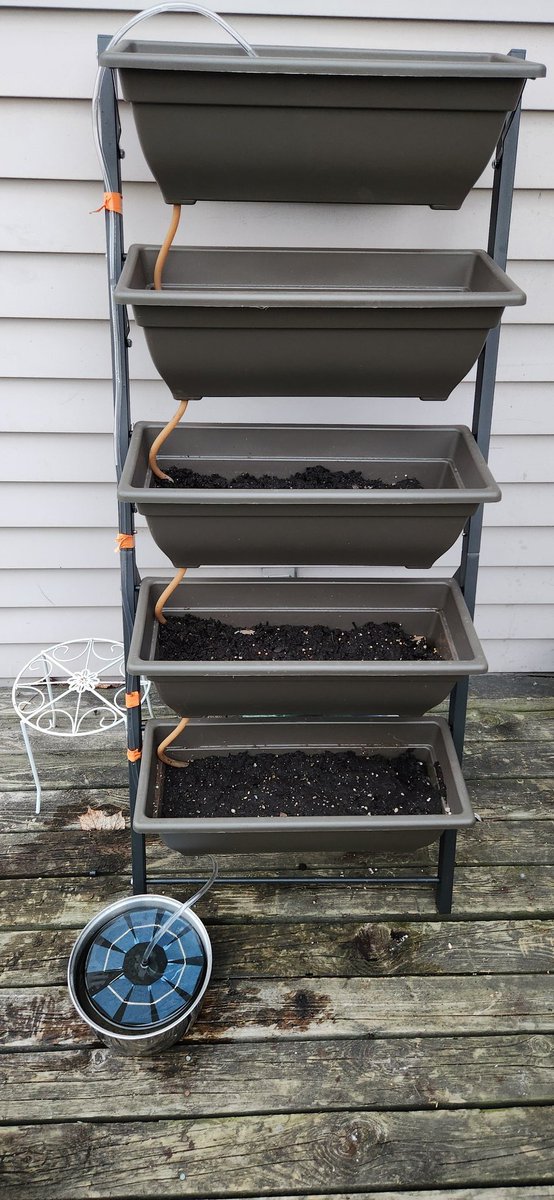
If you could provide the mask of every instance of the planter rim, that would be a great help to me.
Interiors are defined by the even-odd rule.
[[[381,50],[255,45],[257,58],[249,57],[232,47],[204,43],[155,42],[132,38],[122,42],[110,52],[104,51],[99,57],[100,65],[112,68],[152,70],[228,72],[247,74],[357,75],[385,77],[452,78],[472,79],[533,78],[543,77],[547,73],[544,64],[518,59],[499,53]]]
[[[127,666],[130,674],[163,677],[235,677],[264,678],[273,676],[300,677],[313,676],[320,677],[331,676],[410,677],[451,675],[454,667],[457,674],[471,675],[487,672],[488,665],[459,586],[454,578],[412,579],[405,582],[397,579],[339,579],[311,578],[304,580],[264,580],[226,577],[218,579],[212,578],[198,580],[199,585],[210,588],[243,585],[246,589],[257,583],[269,592],[272,584],[291,589],[290,602],[283,613],[283,620],[289,612],[307,608],[300,598],[294,603],[294,589],[304,584],[306,588],[322,588],[321,605],[310,604],[311,613],[324,615],[329,611],[325,603],[325,593],[328,588],[354,584],[358,587],[367,585],[368,599],[380,583],[399,591],[398,618],[402,615],[401,595],[404,588],[420,587],[428,594],[430,589],[450,593],[472,651],[472,658],[465,660],[454,657],[433,661],[373,660],[266,660],[262,662],[237,660],[165,660],[153,658],[143,659],[140,653],[140,644],[149,615],[152,589],[166,587],[169,578],[145,577],[141,583]],[[183,582],[172,598],[173,604],[180,602],[189,583]],[[342,612],[349,612],[346,603]]]
[[[468,427],[463,425],[434,426],[338,425],[294,425],[297,432],[352,433],[370,433],[373,429],[394,434],[403,433],[450,432],[459,434],[481,474],[484,485],[480,487],[401,489],[241,489],[157,488],[149,485],[153,475],[148,468],[145,486],[139,487],[132,482],[139,454],[142,433],[151,430],[159,433],[163,427],[161,423],[141,421],[134,425],[132,439],[118,488],[118,499],[139,504],[154,503],[161,506],[178,507],[185,502],[194,505],[249,506],[278,503],[285,506],[330,505],[347,506],[393,506],[436,505],[442,503],[465,505],[469,503],[498,502],[501,498],[501,492]],[[217,432],[265,430],[269,433],[288,430],[292,427],[283,423],[267,423],[262,426],[254,423],[218,423]],[[187,422],[183,428],[195,431],[209,429],[208,424]],[[260,453],[252,457],[252,461],[271,460]],[[376,470],[385,459],[376,455],[374,461]],[[294,456],[278,455],[288,461],[294,462]],[[305,455],[299,455],[298,462],[305,462]],[[351,456],[343,456],[345,461],[350,461]],[[228,455],[231,461],[237,455]]]
[[[160,247],[150,244],[135,243],[129,247],[125,263],[114,292],[116,302],[133,306],[215,308],[248,308],[399,309],[492,308],[526,304],[526,295],[485,251],[477,249],[432,250],[412,249],[391,250],[383,249],[352,249],[321,247],[174,247],[169,254],[170,260],[189,255],[232,255],[242,262],[250,255],[262,254],[276,257],[287,256],[291,261],[296,256],[314,255],[327,258],[330,268],[328,284],[322,287],[311,287],[302,283],[301,275],[293,287],[284,285],[175,287],[154,291],[152,287],[133,287],[133,277],[143,253],[157,254]],[[451,289],[421,286],[396,287],[333,286],[332,260],[335,255],[358,262],[360,258],[410,258],[428,262],[441,257],[480,260],[496,287],[486,290],[457,287]]]
[[[421,717],[414,719],[322,720],[288,722],[251,719],[240,721],[229,719],[191,719],[190,726],[209,725],[216,730],[219,725],[228,729],[246,727],[262,731],[266,727],[286,729],[303,725],[336,731],[342,723],[346,728],[359,727],[362,738],[364,729],[383,728],[398,730],[399,748],[403,737],[403,727],[421,726],[421,738],[425,738],[426,730],[438,730],[443,750],[455,778],[456,787],[461,804],[461,812],[415,815],[320,817],[288,817],[287,824],[300,832],[321,829],[322,823],[328,831],[385,830],[427,830],[469,827],[475,823],[475,818],[451,736],[447,721],[440,717]],[[160,831],[160,825],[166,823],[174,830],[217,828],[222,834],[255,829],[262,833],[276,831],[283,828],[283,817],[209,818],[188,817],[178,818],[149,817],[146,813],[148,786],[146,766],[155,755],[157,743],[175,727],[169,721],[147,720],[145,730],[141,773],[133,823],[134,831],[146,834]],[[322,744],[309,744],[309,734],[301,749],[323,752]],[[255,750],[272,752],[276,747],[261,743],[250,747]],[[404,749],[412,748],[416,740],[404,735]],[[230,753],[233,747],[226,748]]]

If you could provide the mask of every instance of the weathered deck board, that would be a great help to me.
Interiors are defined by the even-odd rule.
[[[468,742],[464,754],[464,775],[469,779],[480,777],[485,774],[490,778],[512,778],[524,773],[534,777],[544,777],[551,778],[554,770],[554,747],[551,741],[522,741],[520,742],[499,742],[492,745],[479,742]]]
[[[480,700],[474,703],[469,713],[466,728],[466,741],[539,740],[551,740],[553,736],[554,699],[550,698],[541,700],[540,706],[535,706],[532,701],[522,702],[521,710],[517,701],[505,702]],[[87,737],[86,750],[88,754],[111,745],[115,752],[124,742],[123,726],[107,733]],[[7,749],[15,736],[17,749],[24,749],[19,733],[19,722],[14,713],[12,718],[0,716],[0,751]],[[53,738],[32,729],[30,733],[34,745],[48,751]],[[58,749],[52,749],[52,754],[63,754],[61,739],[54,741]],[[173,720],[173,714],[166,709],[160,715],[159,719]],[[443,704],[433,711],[437,714],[446,715],[447,707]]]
[[[553,1200],[554,1187],[531,1184],[523,1188],[448,1188],[447,1200]],[[415,1192],[397,1192],[396,1187],[394,1192],[368,1192],[332,1193],[333,1200],[445,1200],[445,1190],[429,1192],[427,1188],[422,1193],[420,1189]],[[312,1192],[308,1195],[302,1194],[302,1200],[324,1200],[323,1192],[316,1195]],[[297,1196],[284,1196],[279,1193],[279,1200],[297,1200]],[[258,1196],[243,1196],[242,1200],[259,1200]],[[132,1195],[124,1200],[134,1200]],[[220,1195],[214,1200],[223,1200]],[[173,1200],[170,1195],[168,1200]]]
[[[333,1200],[554,1200],[554,1186],[538,1186],[486,1188],[456,1189],[427,1190],[391,1191],[344,1193],[332,1192]],[[310,1192],[309,1196],[302,1192],[303,1200],[325,1200],[322,1193],[315,1194]],[[180,1194],[164,1194],[164,1200],[180,1200]],[[279,1200],[298,1200],[298,1192],[295,1197],[279,1195]],[[255,1197],[241,1197],[241,1200],[259,1200],[259,1196]],[[136,1200],[135,1196],[123,1197],[123,1200]],[[213,1200],[225,1200],[219,1197]]]
[[[554,830],[551,822],[529,820],[522,824],[499,820],[491,822],[482,819],[458,836],[457,862],[460,866],[541,865],[554,865]],[[264,855],[261,863],[253,857],[221,856],[222,869],[232,873],[249,868],[254,871],[283,870],[290,871],[299,862],[305,870],[336,872],[336,869],[358,873],[370,868],[387,867],[394,868],[420,865],[427,870],[436,868],[438,847],[436,842],[427,847],[407,854],[372,854],[370,850],[359,853],[297,853],[296,858],[284,854]],[[149,870],[155,873],[180,873],[186,860],[179,853],[170,851],[160,842],[153,840],[148,853]],[[5,840],[5,858],[0,854],[0,877],[5,863],[7,875],[11,864],[25,848],[24,835],[13,835],[23,838],[17,845],[9,836]],[[35,839],[29,842],[31,856],[39,847]],[[71,834],[65,837],[71,848]]]
[[[91,867],[102,874],[120,874],[131,868],[128,830],[86,832],[68,829],[61,835],[59,830],[47,829],[4,834],[0,847],[0,878],[87,875]],[[461,836],[457,858],[459,864],[468,866],[516,864],[537,865],[554,864],[554,823],[528,822],[521,828],[512,822],[477,823]],[[295,869],[299,861],[311,870],[362,872],[368,868],[395,867],[407,863],[435,869],[437,859],[437,843],[408,856],[359,854],[298,854],[296,860],[289,855],[263,855],[263,861],[221,855],[221,867],[232,874],[247,870],[266,872]],[[149,850],[149,870],[156,874],[180,874],[184,864],[183,856],[170,851],[161,843],[154,840]]]
[[[87,747],[87,758],[84,751],[70,754],[62,740],[52,738],[47,757],[40,764],[41,781],[45,787],[120,788],[126,786],[127,766],[123,740],[120,751],[115,751],[109,746],[101,745],[94,751]],[[512,778],[527,774],[535,778],[551,778],[554,773],[554,742],[550,740],[526,740],[517,742],[501,741],[491,743],[468,741],[464,758],[464,773],[468,779],[479,778],[485,775],[489,778]],[[33,790],[33,785],[27,758],[23,749],[17,750],[11,741],[0,764],[0,789]]]
[[[121,811],[128,821],[128,792],[126,788],[69,788],[43,791],[41,813],[37,816],[34,810],[34,797],[31,790],[5,790],[0,793],[0,828],[7,833],[54,829],[60,830],[80,828],[78,819],[89,806],[102,808],[111,813]],[[505,820],[552,820],[554,784],[550,778],[517,777],[507,784],[505,780],[484,778],[468,781],[468,789],[474,808],[485,821]]]
[[[515,1036],[411,1038],[387,1040],[303,1040],[290,1044],[273,1041],[252,1045],[183,1043],[157,1059],[144,1061],[115,1057],[105,1047],[50,1053],[5,1053],[0,1056],[0,1082],[5,1100],[0,1100],[0,1119],[13,1122],[72,1120],[77,1112],[82,1120],[121,1120],[279,1112],[354,1109],[424,1108],[554,1103],[553,1036],[519,1034]]]
[[[470,680],[469,691],[470,720],[473,713],[493,711],[500,713],[515,713],[550,711],[554,708],[554,672],[532,676],[516,673],[500,673],[475,676]],[[3,726],[7,728],[20,723],[11,703],[11,691],[4,687],[0,692],[0,720]],[[172,711],[160,700],[154,684],[151,693],[151,703],[153,714],[156,719],[171,719]],[[436,707],[437,712],[447,711],[449,701],[445,701]],[[148,715],[143,707],[143,718]],[[63,686],[54,684],[54,690]]]
[[[522,974],[554,972],[554,921],[510,921],[427,923],[382,921],[354,925],[336,922],[296,924],[292,936],[290,927],[277,922],[263,925],[208,925],[214,954],[214,978],[295,978],[304,975],[309,967],[310,977],[344,977],[402,975],[452,975],[485,972],[492,974]],[[65,983],[67,961],[76,931],[72,928],[0,932],[0,987],[48,986]]]
[[[395,920],[426,915],[437,918],[434,895],[431,887],[357,886],[305,886],[294,888],[226,885],[202,902],[202,911],[209,920],[239,920],[247,914],[251,921],[284,920],[342,919],[346,920],[369,919],[380,914]],[[554,869],[549,866],[533,867],[522,864],[516,867],[493,866],[487,868],[457,867],[453,917],[472,919],[483,917],[533,916],[554,917],[553,900]]]
[[[457,1034],[488,1034],[520,1032],[554,1032],[551,977],[544,975],[511,976],[412,977],[328,979],[260,980],[233,979],[211,984],[201,1015],[190,1037],[197,1041],[229,1040],[260,1041],[268,1037],[288,1040],[305,1037],[324,1038],[431,1036],[443,1034],[445,1030]],[[66,988],[50,987],[0,990],[0,1046],[7,1049],[87,1046],[96,1040],[71,1007]]]
[[[537,701],[544,699],[551,699],[554,694],[554,672],[546,672],[525,674],[517,673],[500,673],[486,674],[474,677],[470,682],[470,695],[472,702],[480,703],[482,699],[494,699],[518,707],[522,699],[528,698]]]
[[[333,1193],[333,1200],[552,1200],[554,1193],[554,1186],[540,1186],[513,1187],[457,1189],[425,1190],[391,1191],[344,1193]],[[303,1195],[303,1200],[323,1200],[323,1193]],[[279,1195],[279,1200],[297,1200],[297,1197]],[[259,1200],[251,1196],[242,1198],[242,1200]],[[213,1200],[223,1200],[219,1197]]]
[[[510,780],[485,778],[467,781],[469,795],[475,811],[484,819],[494,821],[498,819],[524,821],[541,819],[547,821],[552,820],[552,812],[554,789],[553,781],[550,777],[534,779],[519,776]]]
[[[221,885],[216,892],[205,897],[199,909],[200,915],[211,921],[228,922],[318,921],[322,920],[365,921],[381,917],[391,920],[438,919],[432,887],[354,886],[311,886],[289,887],[241,885]],[[129,893],[130,879],[127,875],[90,878],[39,879],[32,882],[22,879],[0,882],[0,907],[3,911],[3,927],[27,929],[35,927],[80,927],[103,906]],[[523,863],[521,867],[457,868],[453,919],[554,918],[554,869],[546,866],[528,868]],[[172,887],[171,894],[185,897],[187,891],[181,885]]]
[[[134,1196],[242,1196],[247,1190],[270,1195],[288,1186],[304,1189],[308,1179],[314,1188],[343,1188],[448,1186],[493,1183],[538,1183],[550,1180],[554,1139],[554,1111],[547,1107],[480,1110],[462,1109],[456,1113],[455,1128],[449,1111],[420,1112],[292,1114],[183,1121],[125,1122],[113,1125],[76,1122],[38,1127],[33,1125],[9,1127],[4,1134],[5,1176],[4,1200],[21,1200],[22,1187],[28,1200],[76,1200],[106,1196],[106,1170],[110,1170],[109,1196],[129,1196],[129,1177],[135,1179]]]

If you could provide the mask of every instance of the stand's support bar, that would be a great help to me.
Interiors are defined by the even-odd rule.
[[[254,875],[228,876],[218,876],[218,885],[297,885],[306,887],[313,886],[365,886],[392,885],[406,886],[421,885],[437,885],[441,882],[439,876],[386,876],[372,875],[356,876],[352,875],[326,876],[306,875],[292,875],[258,876]],[[150,877],[149,882],[155,886],[186,885],[193,885],[205,882],[205,877],[174,876],[176,877]]]
[[[521,109],[521,100],[513,115],[509,118],[496,149],[488,242],[488,253],[502,269],[506,269]],[[473,415],[472,432],[485,459],[488,460],[493,413],[494,396],[500,337],[500,324],[490,332],[478,362]],[[464,533],[461,562],[457,575],[470,615],[474,617],[483,521],[483,510],[482,506],[469,521]],[[462,760],[465,733],[469,680],[465,679],[456,685],[451,695],[449,719],[458,759]],[[514,57],[524,59],[527,51],[515,48],[509,52]]]
[[[131,429],[128,349],[129,327],[126,309],[114,303],[113,292],[123,265],[123,218],[121,213],[105,210],[110,316],[110,327],[114,412],[114,431],[116,470],[118,483],[128,450]],[[127,661],[136,608],[136,589],[139,582],[134,544],[134,519],[131,503],[118,503],[118,528],[120,533],[130,536],[133,540],[130,548],[120,550],[120,563],[124,648]],[[105,182],[107,191],[121,193],[120,146],[120,127],[114,76],[112,72],[105,71],[100,100],[101,135],[109,176]],[[141,704],[127,710],[127,747],[135,756],[129,764],[130,819],[132,828],[141,758],[136,756],[142,749]],[[145,838],[131,830],[133,889],[138,894],[146,891]],[[126,672],[126,692],[140,692],[140,680]],[[99,54],[111,40],[109,36],[99,36],[97,44]]]

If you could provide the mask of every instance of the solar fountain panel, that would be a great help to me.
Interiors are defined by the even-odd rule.
[[[198,934],[184,915],[176,919],[153,949],[146,965],[142,966],[144,955],[150,942],[173,911],[157,905],[146,905],[111,918],[96,934],[87,953],[84,971],[84,987],[90,1005],[100,1017],[123,1029],[155,1028],[170,1022],[192,1005],[202,985],[206,971],[206,957]]]

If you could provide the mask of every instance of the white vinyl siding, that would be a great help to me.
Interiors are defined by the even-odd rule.
[[[113,32],[136,10],[134,3],[105,0],[7,5],[0,0],[0,41],[3,53],[0,105],[0,431],[2,439],[0,562],[0,678],[9,678],[36,649],[55,640],[85,635],[121,637],[118,561],[114,551],[116,520],[103,215],[93,213],[103,193],[91,137],[90,98],[95,72],[96,34]],[[554,670],[554,96],[554,14],[550,0],[489,0],[489,4],[399,0],[259,0],[255,3],[222,0],[215,6],[254,41],[503,52],[518,46],[550,68],[547,79],[528,83],[525,91],[508,271],[529,295],[526,307],[507,310],[502,335],[490,462],[503,491],[503,502],[486,510],[476,624],[493,670]],[[195,245],[329,245],[349,247],[473,247],[486,245],[491,178],[489,167],[459,213],[390,207],[199,204],[184,211],[180,239]],[[416,400],[208,399],[190,407],[191,420],[324,422],[469,423],[475,370],[445,404],[424,405]],[[129,113],[122,105],[125,241],[159,242],[166,231],[167,212],[142,157]],[[131,358],[133,419],[167,419],[174,401],[154,370],[140,330],[133,326]],[[216,40],[219,36],[200,16],[170,16],[144,26],[155,36]],[[142,574],[170,569],[138,517],[137,551]],[[458,562],[459,544],[432,570],[435,575],[454,571]]]

